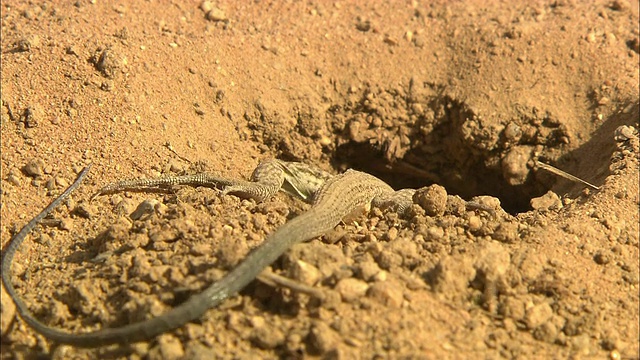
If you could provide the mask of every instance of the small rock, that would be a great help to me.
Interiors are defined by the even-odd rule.
[[[291,270],[290,276],[294,279],[304,284],[312,286],[314,285],[321,279],[322,275],[318,268],[304,261],[300,260],[296,260]]]
[[[510,222],[502,222],[498,227],[491,236],[494,239],[504,243],[515,243],[519,239],[518,224]]]
[[[354,278],[346,278],[341,280],[336,284],[335,289],[341,296],[344,301],[348,302],[352,302],[357,300],[365,295],[369,287],[367,283],[361,280]]]
[[[360,263],[358,267],[359,273],[360,278],[366,281],[370,280],[377,274],[382,270],[379,267],[376,262],[370,261],[365,261],[367,262]]]
[[[431,186],[423,188],[417,190],[413,197],[413,201],[424,209],[427,215],[432,216],[439,216],[444,214],[447,206],[447,196],[446,189],[439,185],[431,185]]]
[[[67,54],[72,55],[76,55],[77,57],[80,53],[76,45],[70,45],[65,49],[66,53]]]
[[[533,331],[533,336],[535,339],[549,343],[554,343],[558,335],[558,328],[550,321],[544,323],[538,327]]]
[[[159,355],[161,355],[158,359],[171,360],[176,359],[180,359],[184,357],[184,349],[179,339],[172,335],[164,334],[158,338]]]
[[[309,340],[311,344],[320,354],[324,354],[333,350],[337,347],[339,341],[339,337],[325,322],[316,321],[313,325],[309,333]]]
[[[68,181],[63,177],[58,176],[54,178],[56,185],[62,188],[67,188],[69,185]]]
[[[22,52],[26,51],[30,51],[30,50],[39,48],[41,43],[40,39],[38,35],[32,35],[21,39],[16,43],[16,47],[15,50]]]
[[[547,302],[544,302],[527,309],[526,314],[524,319],[528,329],[534,329],[546,322],[551,318],[553,314],[553,310]]]
[[[388,272],[384,270],[382,270],[373,276],[372,280],[376,282],[383,282],[387,280],[388,278]]]
[[[74,225],[74,223],[72,219],[68,218],[64,219],[63,218],[60,222],[59,227],[61,230],[71,231],[73,229]]]
[[[393,227],[389,229],[386,234],[386,240],[391,241],[395,240],[397,238],[398,234],[398,229],[394,227]]]
[[[427,229],[427,234],[430,241],[435,241],[439,240],[443,238],[445,233],[443,228],[439,226],[432,226]]]
[[[155,211],[155,207],[159,204],[159,201],[154,199],[148,199],[150,200],[146,200],[139,204],[137,208],[128,216],[133,220],[138,220],[145,215],[153,213]]]
[[[113,90],[115,85],[114,81],[109,79],[107,79],[100,84],[100,89],[104,91],[109,92]]]
[[[546,194],[540,197],[531,199],[530,202],[532,208],[539,211],[543,212],[560,209],[563,207],[562,201],[558,195],[551,191],[548,191]]]
[[[85,202],[81,202],[74,210],[74,213],[86,219],[90,219],[95,217],[97,210],[96,206],[92,205],[89,204]]]
[[[15,186],[20,186],[21,184],[21,180],[19,176],[13,172],[12,172],[8,175],[7,180],[8,182]]]
[[[9,329],[11,325],[16,314],[16,308],[14,303],[11,298],[7,294],[3,283],[0,287],[0,294],[1,292],[0,301],[0,332],[4,337]]]
[[[464,256],[450,256],[442,258],[429,275],[433,288],[438,293],[447,296],[464,293],[472,280],[476,275],[476,270],[472,262],[471,258]]]
[[[285,336],[283,332],[277,328],[273,328],[265,326],[254,328],[251,338],[253,342],[259,347],[263,349],[273,349],[285,343]]]
[[[471,231],[475,231],[479,230],[482,226],[482,221],[480,217],[478,216],[473,215],[469,217],[468,224],[469,228]]]
[[[46,189],[48,190],[52,190],[56,188],[55,180],[52,178],[50,178],[50,179],[46,181],[45,186]]]
[[[214,359],[219,356],[219,349],[208,347],[198,341],[191,341],[186,349],[186,353],[183,359],[198,360],[207,360]],[[189,326],[190,324],[185,325]]]
[[[489,209],[498,210],[502,209],[501,208],[501,204],[500,199],[497,198],[492,196],[483,195],[479,196],[474,196],[471,200],[472,203],[475,203],[480,205]]]
[[[112,48],[106,47],[108,48],[98,48],[93,56],[90,60],[95,66],[96,69],[102,73],[105,77],[110,79],[115,77],[122,64],[118,59],[119,57],[116,53]]]
[[[224,11],[218,8],[213,7],[210,11],[208,11],[206,16],[208,20],[215,22],[223,21],[227,21],[228,20],[226,15]]]
[[[581,355],[586,356],[591,355],[591,350],[590,339],[588,334],[582,334],[572,338],[571,343],[572,350]]]
[[[156,231],[154,231],[150,232],[149,236],[149,240],[155,243],[158,242],[171,242],[175,241],[178,237],[178,234],[172,229],[165,229],[163,228]]]
[[[614,132],[614,140],[621,142],[636,138],[638,137],[637,132],[637,131],[634,127],[626,125],[622,125],[617,128]]]
[[[608,264],[611,260],[611,255],[608,253],[603,251],[599,251],[595,254],[594,259],[594,260],[597,264],[601,265],[605,265]]]
[[[29,176],[34,178],[41,177],[44,175],[44,169],[46,165],[42,159],[33,159],[35,160],[31,160],[28,164],[24,166],[23,171]]]
[[[402,288],[394,282],[387,280],[389,281],[377,282],[371,286],[367,292],[367,295],[380,303],[390,307],[399,308],[402,304],[404,297]]]
[[[531,156],[532,147],[528,146],[518,146],[513,148],[502,158],[501,165],[504,179],[512,186],[521,185],[525,183],[530,173],[530,169],[526,166]]]
[[[516,297],[506,297],[502,302],[499,310],[500,314],[506,318],[511,319],[515,321],[520,321],[524,318],[525,314],[525,303],[526,301],[520,298]]]
[[[522,136],[522,130],[520,126],[514,122],[510,122],[505,128],[504,132],[503,133],[506,140],[513,143],[517,143],[520,139]]]
[[[200,256],[212,253],[212,248],[211,244],[205,243],[197,243],[190,247],[189,252],[193,255]]]
[[[208,13],[211,10],[213,9],[213,3],[210,1],[204,1],[200,4],[200,8],[204,13]]]
[[[460,217],[465,214],[466,210],[467,202],[459,196],[449,195],[447,198],[447,202],[446,209],[445,213]]]

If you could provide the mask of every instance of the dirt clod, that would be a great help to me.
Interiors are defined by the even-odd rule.
[[[447,193],[444,187],[437,185],[433,185],[426,188],[418,189],[413,197],[414,202],[420,205],[425,210],[427,215],[432,216],[437,216],[445,213],[447,202]]]

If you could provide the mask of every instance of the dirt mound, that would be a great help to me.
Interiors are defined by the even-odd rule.
[[[374,174],[397,188],[443,185],[429,189],[444,201],[432,212],[415,205],[408,219],[376,209],[309,243],[297,245],[272,266],[276,272],[324,291],[325,300],[256,282],[198,321],[146,343],[90,350],[54,347],[22,322],[2,289],[2,357],[30,358],[52,351],[55,358],[300,358],[312,356],[351,358],[597,357],[638,358],[639,205],[638,184],[639,56],[638,1],[618,1],[529,3],[461,2],[410,3],[208,2],[82,2],[2,2],[2,244],[72,181],[84,164],[94,163],[90,180],[33,235],[16,258],[13,280],[31,309],[47,324],[75,332],[126,324],[160,314],[217,279],[286,220],[306,209],[283,196],[262,204],[221,196],[215,190],[183,188],[172,194],[115,194],[88,201],[93,191],[114,180],[207,170],[227,177],[247,177],[260,158],[271,157],[308,162],[335,173],[354,168]],[[596,190],[559,177],[536,166],[541,160],[600,187]],[[481,203],[497,212],[467,211],[461,198]],[[156,210],[133,218],[129,215],[145,200]]]

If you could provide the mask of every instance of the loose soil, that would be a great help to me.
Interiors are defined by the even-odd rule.
[[[63,3],[2,1],[1,212],[3,249],[16,231],[66,188],[85,165],[94,163],[88,180],[36,230],[17,255],[13,266],[15,284],[32,311],[48,325],[74,332],[119,326],[161,314],[217,279],[286,220],[304,211],[306,206],[283,195],[261,204],[202,188],[177,188],[169,193],[118,193],[89,200],[96,190],[114,180],[204,171],[245,179],[261,159],[271,157],[306,162],[336,173],[351,167],[377,175],[396,188],[427,186],[421,206],[416,204],[406,218],[378,209],[346,221],[324,237],[294,247],[272,266],[274,271],[327,293],[324,300],[257,281],[197,321],[148,342],[86,350],[53,345],[22,322],[2,289],[2,358],[127,358],[131,359],[292,358],[561,358],[634,359],[639,358],[639,204],[638,186],[639,56],[638,1],[504,1],[306,2],[80,1]],[[599,187],[595,189],[539,169],[538,161],[551,164]],[[461,197],[495,208],[497,213],[464,209]],[[141,204],[152,205],[150,213],[134,212]]]

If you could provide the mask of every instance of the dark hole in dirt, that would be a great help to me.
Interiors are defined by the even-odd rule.
[[[528,184],[517,186],[513,186],[506,183],[499,173],[484,168],[480,163],[464,169],[457,168],[453,165],[442,169],[443,171],[439,174],[423,170],[412,161],[402,159],[392,164],[385,160],[381,151],[362,144],[346,144],[339,151],[338,162],[342,164],[349,164],[348,167],[370,173],[390,184],[394,189],[415,188],[436,184],[444,186],[449,194],[458,195],[466,199],[480,195],[488,195],[498,197],[505,211],[514,214],[530,210],[530,199],[542,195],[545,191],[537,190],[538,186]],[[416,157],[429,158],[425,154],[411,154]]]
[[[352,168],[370,173],[382,179],[396,189],[407,188],[417,188],[433,184],[443,185],[450,194],[458,195],[466,199],[479,195],[488,195],[500,198],[503,209],[513,214],[530,210],[530,199],[544,194],[549,188],[549,184],[541,184],[532,173],[521,184],[513,185],[506,180],[501,165],[502,159],[506,150],[499,140],[489,140],[503,137],[502,131],[483,129],[484,133],[469,135],[470,122],[478,122],[473,113],[460,104],[445,97],[426,103],[435,116],[422,119],[418,116],[396,128],[367,126],[365,131],[375,132],[362,136],[362,131],[356,135],[346,134],[347,140],[337,148],[334,157],[334,165],[339,168]],[[521,167],[527,168],[527,158],[523,158]],[[492,147],[483,144],[492,141],[498,144]],[[370,115],[365,115],[364,119],[369,119]],[[370,120],[360,120],[369,124]]]

